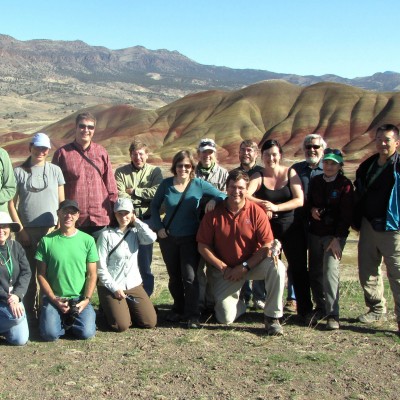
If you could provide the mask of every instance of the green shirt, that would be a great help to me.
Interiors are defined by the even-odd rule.
[[[56,230],[40,240],[35,257],[36,260],[42,261],[47,265],[46,278],[51,288],[56,296],[66,298],[74,298],[84,295],[87,267],[87,263],[97,262],[99,259],[94,239],[90,236],[78,230],[76,234],[68,237],[61,234],[60,230]]]

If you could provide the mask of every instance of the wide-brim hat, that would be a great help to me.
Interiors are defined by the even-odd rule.
[[[21,226],[19,223],[12,221],[12,220],[9,214],[5,212],[0,212],[0,225],[9,225],[12,232],[18,232],[21,230]]]

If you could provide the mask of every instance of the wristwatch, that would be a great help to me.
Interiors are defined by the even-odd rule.
[[[250,269],[250,268],[247,262],[246,261],[242,263],[243,268],[245,268],[249,273]]]

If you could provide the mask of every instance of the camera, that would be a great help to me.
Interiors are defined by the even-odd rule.
[[[69,298],[68,303],[70,309],[69,312],[65,315],[64,320],[64,325],[65,329],[68,329],[72,327],[75,321],[75,320],[79,315],[79,308],[77,305],[79,302],[79,300],[74,299],[70,299]]]

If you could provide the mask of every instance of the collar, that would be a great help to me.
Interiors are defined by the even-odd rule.
[[[90,142],[89,146],[85,149],[83,149],[82,145],[80,145],[75,139],[73,143],[72,141],[72,144],[78,151],[83,152],[89,151],[89,150],[91,147],[92,142]]]
[[[138,172],[143,170],[145,168],[146,164],[144,164],[142,168],[137,168],[131,160],[131,164],[130,162],[132,169],[132,171]]]

